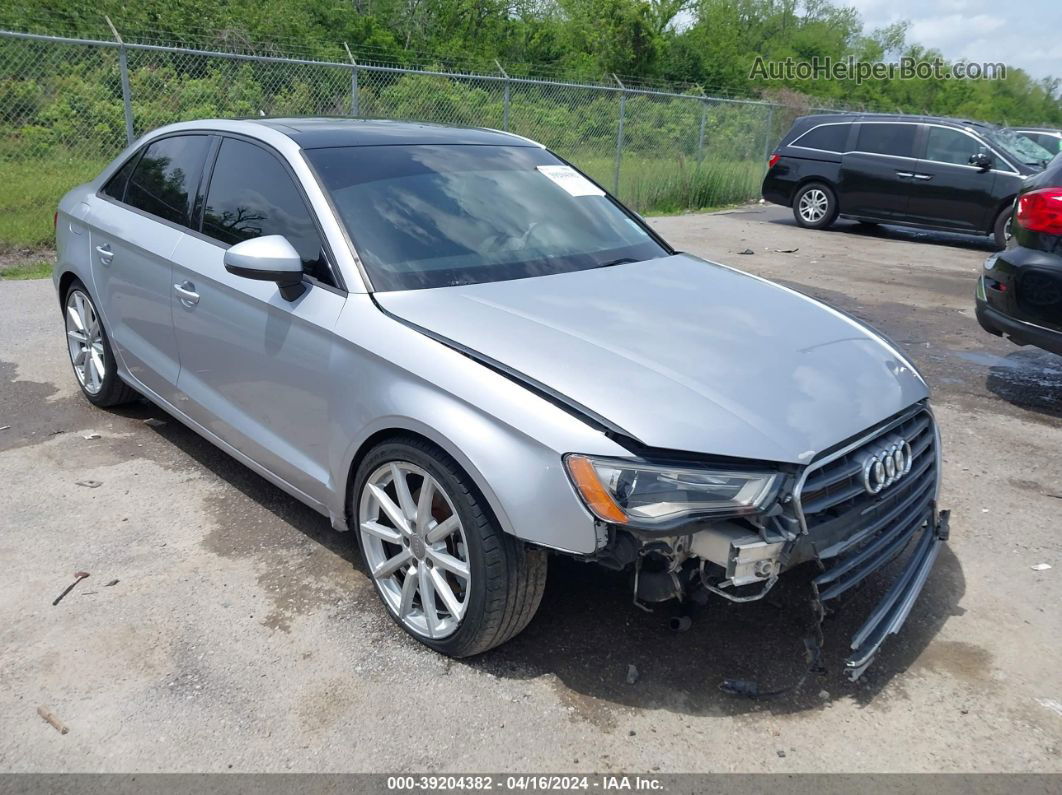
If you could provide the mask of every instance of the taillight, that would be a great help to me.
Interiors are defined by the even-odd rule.
[[[1020,226],[1027,230],[1055,235],[1062,235],[1062,187],[1052,187],[1037,190],[1024,194],[1019,197],[1015,219]]]
[[[768,163],[768,168],[769,170],[774,167],[780,158],[780,154],[775,153],[770,156]]]

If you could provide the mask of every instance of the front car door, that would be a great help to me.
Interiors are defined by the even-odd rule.
[[[958,128],[928,124],[923,155],[917,164],[908,212],[913,222],[934,226],[952,228],[958,231],[978,233],[991,229],[1000,199],[997,195],[998,169],[1010,168],[987,145],[976,136]],[[994,167],[985,171],[970,164],[970,158],[984,153],[994,160]]]
[[[857,124],[855,143],[843,157],[840,188],[840,212],[844,215],[885,220],[894,219],[905,220],[909,195],[916,162],[914,157],[916,140],[921,125],[913,122],[892,122],[862,121]]]
[[[139,385],[170,403],[173,399],[180,366],[171,315],[172,273],[171,254],[186,231],[211,136],[183,134],[154,140],[131,157],[91,200],[86,220],[89,229],[93,288],[116,355]]]
[[[347,294],[339,288],[323,237],[294,176],[279,155],[247,139],[223,137],[209,179],[197,231],[183,237],[174,252],[173,307],[174,324],[181,361],[179,408],[196,422],[313,500],[324,502],[329,490],[329,394],[327,383],[332,347],[332,332]],[[226,248],[240,241],[272,234],[284,235],[302,256],[308,289],[294,301],[285,300],[274,283],[250,280],[227,272],[222,261]]]

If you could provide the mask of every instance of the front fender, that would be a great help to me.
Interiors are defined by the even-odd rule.
[[[383,315],[367,296],[351,295],[337,325],[339,339],[331,364],[337,386],[332,397],[333,436],[332,469],[334,503],[329,510],[337,527],[345,526],[348,481],[368,440],[384,431],[415,432],[440,446],[466,471],[489,504],[504,531],[532,543],[573,553],[592,554],[597,545],[594,521],[574,491],[563,468],[562,457],[566,451],[618,456],[629,453],[588,425],[516,383],[461,354]]]

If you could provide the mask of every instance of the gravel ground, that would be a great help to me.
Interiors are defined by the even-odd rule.
[[[648,615],[632,606],[626,579],[593,567],[556,560],[541,610],[526,632],[508,645],[473,660],[451,662],[416,645],[391,624],[366,578],[354,541],[148,404],[110,412],[92,409],[77,393],[66,357],[57,307],[49,281],[0,282],[0,427],[0,542],[0,771],[715,771],[1062,771],[1062,651],[1060,530],[1062,526],[1062,359],[987,336],[973,318],[973,283],[988,244],[978,239],[839,225],[828,233],[800,230],[785,210],[757,206],[723,213],[653,219],[652,224],[679,248],[781,281],[869,320],[907,348],[932,384],[945,444],[944,506],[952,509],[952,538],[907,625],[858,684],[848,683],[837,670],[846,637],[858,626],[860,609],[879,599],[886,581],[876,579],[825,627],[830,673],[769,702],[737,699],[717,690],[724,676],[754,677],[767,687],[793,682],[801,671],[799,629],[782,588],[772,601],[743,606],[712,603],[683,635],[669,632],[664,609]],[[92,573],[55,607],[50,603],[79,569]],[[37,716],[45,703],[71,730],[63,736]]]

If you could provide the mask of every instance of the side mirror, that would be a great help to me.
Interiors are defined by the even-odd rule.
[[[992,157],[986,153],[982,152],[978,152],[970,156],[969,160],[969,164],[976,167],[982,172],[988,171],[993,165]]]
[[[301,257],[288,240],[283,235],[269,235],[240,242],[229,248],[224,255],[224,263],[226,270],[234,275],[255,280],[276,282],[283,298],[292,302],[307,290],[303,280],[303,270]]]

